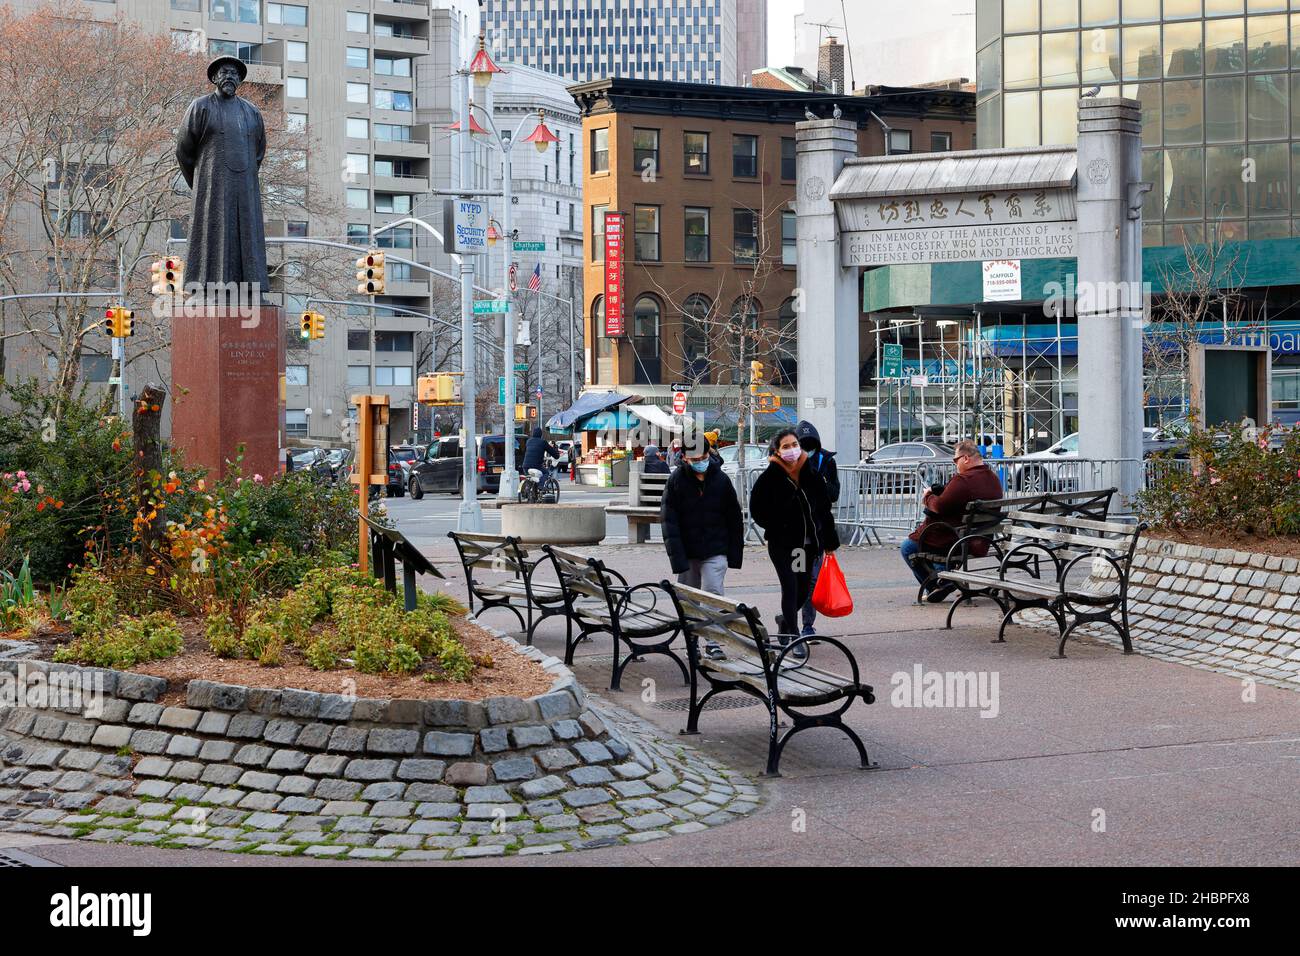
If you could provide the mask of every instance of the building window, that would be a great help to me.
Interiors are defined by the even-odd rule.
[[[286,409],[286,436],[305,438],[308,433],[307,417],[305,409]]]
[[[346,191],[346,202],[347,208],[351,209],[364,210],[369,208],[369,191],[363,188],[348,188]]]
[[[708,354],[708,339],[707,324],[711,307],[709,299],[701,294],[693,294],[684,301],[682,313],[682,337],[681,348],[684,364],[682,373],[693,378],[698,378],[707,374]]]
[[[368,13],[349,11],[346,14],[346,31],[365,34],[369,32],[368,17]]]
[[[346,64],[349,68],[364,69],[368,69],[369,65],[369,52],[368,48],[362,47],[355,47],[349,46],[346,50]]]
[[[306,77],[295,77],[291,76],[285,78],[286,86],[286,97],[304,99],[308,96],[308,86]]]
[[[309,374],[307,365],[286,365],[285,370],[286,384],[304,386],[308,385]]]
[[[686,262],[710,262],[709,209],[688,207],[684,211],[685,257]]]
[[[210,11],[210,18],[218,21],[254,24],[260,23],[260,0],[211,0]]]
[[[659,220],[660,210],[658,206],[643,206],[639,205],[634,207],[635,229],[635,258],[639,261],[660,261],[659,230]]]
[[[659,339],[661,310],[657,300],[649,296],[642,296],[636,300],[633,317],[633,341],[635,360],[634,380],[639,383],[656,383],[659,378]]]
[[[604,261],[605,253],[605,217],[608,210],[608,205],[593,205],[591,230],[592,238],[592,262]]]
[[[349,175],[368,175],[369,171],[369,155],[364,153],[347,153],[345,161],[345,169]]]
[[[299,41],[286,41],[285,46],[285,58],[287,62],[307,63],[308,59],[308,47],[307,43]]]
[[[647,172],[653,177],[657,175],[659,164],[659,130],[634,128],[632,133],[633,153],[633,172],[639,175],[645,176]]]
[[[597,350],[597,356],[601,358],[608,358],[612,353],[610,341],[605,334],[605,322],[606,316],[604,295],[597,295],[592,302],[592,312]]]
[[[397,213],[406,214],[411,212],[412,204],[410,194],[375,193],[375,211],[382,213]]]
[[[381,141],[392,142],[412,142],[412,131],[410,126],[395,124],[376,123],[374,129],[374,138]]]
[[[170,7],[175,10],[191,12],[201,12],[201,0],[171,0]]]
[[[412,94],[408,92],[388,90],[375,90],[374,104],[376,108],[388,110],[408,112],[412,111],[413,106],[412,99]]]
[[[709,173],[709,155],[708,151],[709,137],[705,132],[684,132],[684,173],[702,175]]]
[[[758,168],[758,136],[737,134],[733,136],[733,177],[742,178],[752,178],[757,176]]]
[[[370,385],[370,370],[368,365],[349,365],[347,368],[347,376],[346,380],[349,387],[366,387]]]
[[[288,221],[286,224],[286,235],[290,237],[306,237],[308,234],[308,221]]]
[[[393,248],[408,249],[413,248],[413,229],[409,227],[399,227],[384,231],[375,238],[376,248]],[[394,263],[387,270],[390,278],[394,277],[393,268],[404,264]]]
[[[796,180],[796,159],[795,138],[783,137],[781,141],[781,179],[791,181]]]
[[[752,209],[734,209],[733,214],[733,255],[735,263],[751,264],[756,261],[758,248],[758,216]]]
[[[592,129],[591,136],[591,173],[607,173],[609,169],[609,144],[608,140],[609,128]]]
[[[360,83],[348,82],[346,85],[346,101],[350,103],[363,104],[368,104],[369,100],[369,84],[365,83]]]
[[[277,3],[267,3],[267,23],[289,26],[306,27],[308,22],[308,8],[304,5],[296,5]]]
[[[369,330],[363,329],[349,329],[347,332],[347,349],[351,351],[369,351],[370,345],[370,337]]]
[[[796,234],[797,222],[796,213],[785,209],[781,214],[782,242],[782,264],[786,266],[796,266]]]
[[[910,154],[912,150],[912,135],[910,130],[892,129],[889,133],[889,154],[896,155]]]
[[[375,348],[377,352],[413,352],[413,333],[408,331],[380,331],[375,332]]]
[[[407,57],[393,57],[376,55],[374,65],[374,70],[377,75],[407,77],[411,77],[411,59]]]
[[[308,122],[308,114],[302,113],[286,113],[286,129],[289,131],[300,131],[306,129]]]
[[[83,353],[80,359],[80,373],[83,380],[96,383],[107,382],[111,375],[113,363],[112,356]]]
[[[376,386],[410,386],[412,382],[412,370],[410,366],[381,366],[376,368]]]
[[[944,152],[951,151],[952,147],[952,134],[945,132],[940,133],[932,132],[930,135],[930,148],[931,152]]]
[[[365,244],[369,242],[370,228],[366,223],[347,223],[347,241],[351,244]]]
[[[348,117],[346,121],[346,134],[348,138],[359,139],[369,139],[369,120],[364,118]]]

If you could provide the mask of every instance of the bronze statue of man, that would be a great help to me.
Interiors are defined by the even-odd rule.
[[[216,294],[231,295],[230,284],[237,284],[239,302],[257,305],[259,294],[268,288],[264,229],[259,174],[266,151],[265,127],[259,109],[236,94],[247,73],[247,66],[234,56],[219,56],[208,65],[207,77],[216,87],[215,91],[192,101],[178,130],[176,154],[183,176],[192,189],[192,207],[186,263],[186,283],[198,283],[209,303]]]

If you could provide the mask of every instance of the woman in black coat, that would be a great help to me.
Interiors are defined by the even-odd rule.
[[[798,613],[810,595],[812,568],[819,555],[836,551],[839,546],[830,497],[824,480],[812,465],[794,430],[785,428],[769,444],[769,467],[758,478],[750,494],[750,512],[754,522],[764,529],[769,554],[780,583],[782,612],[777,618],[778,640],[783,647],[798,635]],[[808,656],[806,646],[800,643],[791,652],[792,659],[803,660]]]

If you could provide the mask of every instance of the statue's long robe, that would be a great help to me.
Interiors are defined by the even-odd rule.
[[[262,293],[268,292],[264,227],[258,169],[266,153],[266,135],[261,113],[254,105],[237,96],[226,100],[217,91],[192,101],[178,131],[176,154],[184,179],[192,187],[193,197],[185,275],[186,284],[199,283],[206,289],[213,283],[256,283]]]

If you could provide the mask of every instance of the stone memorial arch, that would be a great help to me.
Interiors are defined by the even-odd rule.
[[[1140,104],[1126,98],[1080,98],[1077,145],[857,158],[855,124],[845,120],[813,120],[797,124],[797,270],[804,305],[799,320],[798,415],[814,423],[831,448],[858,448],[861,269],[896,264],[1075,258],[1079,340],[1080,456],[1111,461],[1123,496],[1139,491],[1142,473],[1142,324],[1145,304],[1142,284],[1141,201],[1150,184],[1140,182]],[[1024,299],[1044,298],[1043,290],[1026,289]]]

